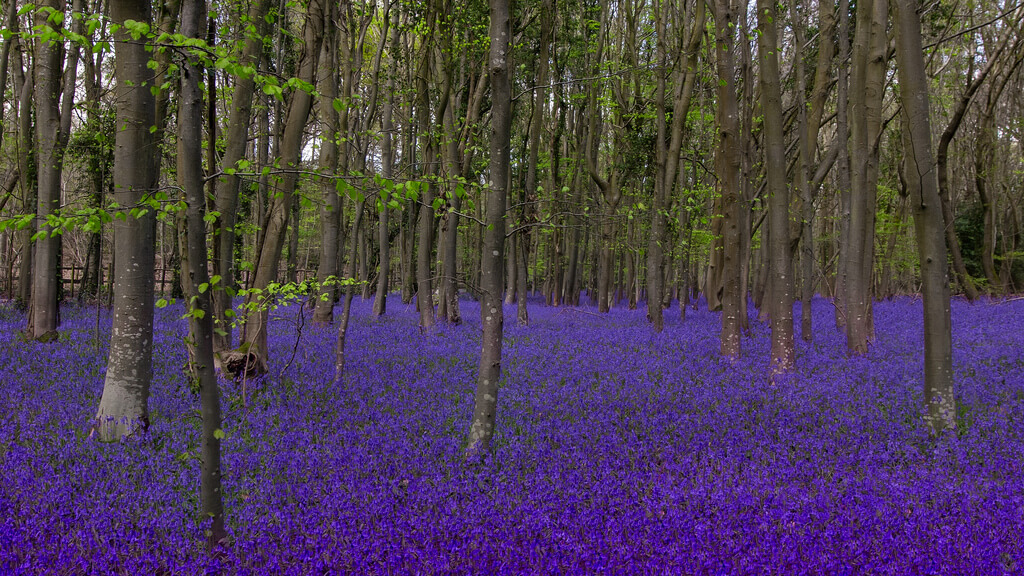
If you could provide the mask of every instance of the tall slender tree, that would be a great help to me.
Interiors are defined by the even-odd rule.
[[[182,65],[177,120],[178,129],[177,148],[177,177],[186,201],[187,273],[183,275],[184,291],[189,299],[190,355],[191,372],[200,390],[202,429],[202,457],[200,495],[202,517],[211,523],[206,529],[208,546],[211,550],[226,537],[225,520],[221,483],[221,444],[220,437],[221,419],[218,381],[214,366],[214,319],[211,293],[205,222],[206,206],[202,165],[202,124],[204,100],[200,86],[203,70],[196,57],[187,57]],[[187,38],[201,39],[202,25],[207,21],[208,13],[205,0],[182,0],[180,33]]]
[[[728,358],[738,358],[741,352],[741,299],[744,295],[740,292],[740,213],[741,209],[739,115],[735,81],[735,58],[736,14],[738,9],[733,0],[715,0],[714,11],[716,38],[716,64],[718,76],[718,101],[717,116],[719,140],[716,155],[716,168],[720,189],[720,211],[714,215],[720,220],[721,242],[720,272],[722,279],[722,304],[721,353]]]
[[[482,346],[476,386],[475,404],[467,442],[467,457],[474,458],[482,456],[489,448],[494,432],[499,381],[501,374],[503,319],[502,293],[504,264],[502,260],[505,239],[504,220],[510,162],[511,100],[511,13],[509,0],[489,0],[490,22],[489,32],[490,44],[489,68],[491,89],[491,126],[488,188],[486,194],[486,220],[481,257],[481,298]]]
[[[790,247],[789,198],[786,169],[785,147],[777,25],[778,17],[775,0],[757,0],[758,38],[758,53],[760,65],[761,106],[764,119],[765,168],[769,198],[771,285],[771,329],[772,333],[771,362],[774,370],[787,371],[793,367],[795,353],[793,339],[793,292],[792,263]]]

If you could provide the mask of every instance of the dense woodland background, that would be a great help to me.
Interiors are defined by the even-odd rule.
[[[460,293],[482,301],[484,345],[469,451],[488,448],[501,358],[502,299],[517,304],[516,323],[529,324],[529,302],[551,306],[646,307],[653,331],[700,300],[722,313],[721,352],[737,358],[752,307],[772,324],[772,370],[793,368],[794,300],[805,340],[814,337],[810,304],[815,294],[830,298],[851,353],[864,353],[873,338],[872,301],[898,294],[924,294],[928,402],[934,429],[952,426],[949,290],[970,299],[1016,293],[1024,283],[1021,219],[1024,215],[1023,5],[1005,2],[846,0],[833,4],[728,0],[468,1],[181,1],[48,0],[37,5],[9,0],[4,6],[0,114],[0,293],[28,309],[27,338],[57,341],[61,301],[74,298],[113,304],[114,327],[98,432],[110,440],[131,432],[127,417],[144,420],[151,368],[153,306],[181,297],[190,305],[192,367],[207,411],[216,409],[216,365],[241,378],[268,370],[267,310],[283,300],[304,299],[313,309],[312,322],[339,324],[336,372],[344,371],[345,336],[353,297],[374,298],[372,315],[386,314],[387,297],[417,302],[420,327],[460,322]],[[204,411],[206,449],[218,450],[219,414]]]

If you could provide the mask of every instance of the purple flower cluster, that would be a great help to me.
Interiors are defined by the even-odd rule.
[[[1024,301],[993,304],[953,303],[954,355],[960,422],[957,434],[930,439],[922,414],[921,302],[904,299],[875,304],[876,341],[865,358],[848,358],[827,300],[815,300],[815,342],[798,341],[797,371],[773,378],[768,371],[769,330],[755,321],[744,343],[744,360],[729,362],[718,356],[718,315],[690,311],[685,322],[669,312],[665,333],[653,334],[641,311],[533,307],[529,328],[507,323],[495,450],[481,466],[468,466],[460,456],[472,409],[480,340],[478,306],[463,302],[464,325],[420,335],[414,308],[391,304],[386,318],[371,319],[368,301],[354,303],[344,386],[332,386],[334,329],[305,327],[293,365],[278,375],[295,346],[295,308],[278,311],[271,324],[272,375],[242,387],[224,381],[224,468],[229,540],[217,556],[206,556],[198,503],[199,406],[183,375],[185,323],[178,308],[158,309],[150,429],[146,436],[110,446],[90,439],[88,427],[101,393],[110,319],[89,308],[67,308],[59,344],[21,342],[23,316],[5,308],[0,316],[0,574],[859,574],[1024,574],[1024,329]]]

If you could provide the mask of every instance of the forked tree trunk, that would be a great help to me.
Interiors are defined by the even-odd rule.
[[[796,51],[794,57],[798,80],[796,105],[800,107],[800,160],[797,173],[796,185],[799,193],[800,205],[801,323],[801,336],[805,342],[813,341],[813,325],[811,304],[815,286],[814,209],[813,201],[815,193],[811,183],[818,166],[826,162],[816,163],[816,158],[819,130],[827,99],[834,49],[832,38],[836,24],[831,5],[819,4],[819,33],[825,41],[819,42],[813,89],[809,103],[805,105],[803,96],[806,86],[806,81],[803,57],[805,43],[803,23],[797,24],[794,29]],[[800,18],[795,0],[791,0],[791,13],[796,20]]]
[[[154,262],[155,258],[155,213],[150,211],[143,215],[114,220],[114,273],[113,318],[108,365],[96,419],[96,433],[102,441],[114,441],[148,426],[148,397],[152,375]],[[114,198],[121,210],[128,211],[155,188],[157,147],[150,129],[155,123],[155,102],[151,91],[137,88],[153,82],[153,71],[147,67],[150,55],[144,42],[134,41],[123,24],[128,20],[146,23],[151,21],[150,3],[131,0],[111,0],[110,7],[112,21],[122,26],[115,34],[115,93],[117,130],[115,136],[114,165]]]
[[[312,103],[312,95],[301,89],[292,91],[279,151],[279,166],[288,171],[274,184],[263,242],[256,261],[253,288],[258,291],[263,291],[277,279],[280,259],[288,230],[289,216],[291,212],[298,175],[293,170],[298,168],[303,133]],[[241,352],[247,356],[244,365],[254,364],[255,372],[266,373],[268,360],[267,337],[267,324],[269,316],[265,294],[254,293],[247,296],[247,304],[255,306],[256,310],[248,314],[245,330],[245,337]],[[298,67],[298,78],[309,84],[313,83],[323,36],[324,18],[324,5],[322,0],[311,0],[308,6],[303,31],[304,48]]]
[[[232,324],[234,320],[228,312],[232,307],[232,299],[236,286],[235,279],[236,269],[234,258],[236,216],[241,180],[237,173],[240,161],[244,159],[249,143],[248,136],[254,103],[255,83],[255,74],[238,76],[232,95],[229,120],[224,136],[225,146],[221,162],[223,173],[216,183],[216,195],[214,204],[217,213],[213,228],[217,231],[215,238],[214,271],[222,279],[213,294],[215,322],[218,331],[214,336],[214,347],[216,351],[229,350],[232,344]],[[266,28],[266,17],[273,0],[256,0],[249,5],[248,22],[255,26],[256,33],[247,36],[239,64],[259,69],[264,46],[262,36]]]
[[[921,270],[924,311],[925,372],[924,391],[928,422],[933,433],[956,429],[956,409],[952,365],[951,322],[949,284],[947,272],[947,255],[935,165],[931,150],[931,136],[928,97],[928,83],[923,56],[920,19],[916,0],[895,0],[896,52],[899,76],[899,88],[908,130],[903,138],[907,185],[913,207],[914,219]]]
[[[851,189],[849,251],[847,266],[847,300],[846,305],[848,349],[855,354],[864,354],[872,337],[871,284],[874,247],[874,216],[878,171],[878,150],[877,139],[880,132],[880,114],[886,59],[886,0],[868,0],[857,6],[857,26],[854,40],[851,84],[852,98],[850,107],[851,139],[850,147],[851,169]]]

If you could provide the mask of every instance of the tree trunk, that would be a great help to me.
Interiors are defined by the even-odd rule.
[[[320,294],[315,303],[313,322],[330,325],[333,319],[339,256],[339,239],[341,222],[343,181],[337,180],[339,138],[347,132],[351,86],[351,82],[345,81],[345,94],[338,102],[339,31],[327,24],[324,31],[325,39],[322,49],[319,74],[320,92],[321,146],[320,150],[321,192],[323,200],[320,210],[321,232],[321,251],[317,271],[317,280],[320,286]],[[346,75],[347,61],[341,73]],[[330,14],[335,10],[329,5],[327,9]]]
[[[254,268],[253,289],[262,292],[277,279],[280,259],[288,229],[288,223],[297,182],[297,174],[291,171],[298,167],[303,134],[312,103],[312,95],[300,88],[292,92],[279,150],[279,165],[288,172],[275,182],[269,208],[263,243],[258,253]],[[257,372],[265,373],[267,369],[268,352],[266,338],[269,313],[265,305],[266,295],[258,292],[248,295],[246,304],[256,307],[255,311],[249,313],[242,352],[252,357],[245,364],[253,363]],[[303,30],[304,49],[298,67],[298,78],[304,82],[313,84],[323,35],[324,17],[324,6],[322,0],[311,0],[307,8],[307,15]]]
[[[598,98],[598,88],[596,82],[590,90],[589,101],[589,122],[585,155],[588,173],[599,190],[604,209],[601,225],[600,240],[598,252],[597,293],[597,305],[600,313],[608,313],[614,261],[615,216],[621,196],[618,173],[615,167],[617,158],[612,160],[609,179],[605,179],[599,174],[597,160],[600,136],[600,116]],[[596,58],[597,63],[603,62],[607,30],[608,7],[606,2],[602,3],[601,20]],[[621,152],[620,142],[615,142],[614,147],[616,156]],[[618,135],[612,138],[618,141]]]
[[[6,107],[7,80],[11,49],[14,43],[18,26],[18,2],[14,0],[9,1],[3,22],[7,30],[11,32],[3,40],[0,50],[0,126],[4,125],[3,118]],[[0,150],[3,146],[4,130],[0,130]],[[16,98],[18,93],[17,86],[11,93]],[[15,104],[14,109],[18,109]]]
[[[853,95],[849,109],[851,128],[851,190],[849,248],[849,258],[847,264],[847,344],[850,351],[856,354],[865,354],[871,336],[870,282],[874,244],[874,214],[878,156],[876,138],[879,131],[879,117],[885,68],[885,26],[886,0],[874,0],[857,6],[857,23],[853,47],[851,87]]]
[[[64,141],[61,128],[59,103],[64,49],[62,42],[52,42],[39,39],[35,47],[34,72],[35,104],[37,203],[36,214],[39,230],[34,242],[34,260],[32,290],[32,309],[29,336],[38,341],[51,342],[56,340],[58,321],[59,249],[62,235],[56,234],[48,219],[55,216],[60,204]],[[35,12],[35,26],[61,29],[59,25],[48,19],[48,11],[39,10]],[[63,16],[66,7],[64,0],[46,0],[42,5]],[[69,66],[75,66],[75,62],[69,62]]]
[[[22,202],[21,208],[24,214],[34,214],[38,208],[37,203],[37,192],[34,156],[35,152],[32,125],[33,74],[25,74],[22,80],[22,89],[18,108],[20,113],[19,121],[18,156]],[[21,257],[17,297],[19,305],[27,308],[31,306],[34,251],[32,241],[36,227],[36,219],[34,219],[18,233],[18,242],[21,247]],[[17,71],[21,71],[24,67],[18,66]]]
[[[1000,98],[1009,80],[1024,61],[1024,51],[1020,45],[1024,42],[1024,38],[1019,38],[1011,49],[1012,59],[1000,68],[988,92],[985,107],[978,122],[978,132],[976,138],[974,165],[975,183],[983,211],[983,238],[981,254],[982,266],[991,292],[997,294],[1007,289],[996,270],[995,262],[996,226],[996,186],[991,186],[994,169],[994,143],[996,131],[995,122],[996,108]]]
[[[716,62],[718,78],[718,104],[717,114],[719,137],[716,164],[721,195],[720,211],[716,216],[720,223],[722,234],[721,266],[722,288],[722,310],[720,343],[721,353],[728,358],[738,358],[741,353],[740,333],[741,329],[740,254],[741,193],[739,180],[740,172],[740,143],[738,107],[735,83],[735,66],[734,51],[737,6],[729,4],[733,0],[717,0],[715,4],[716,52]]]
[[[482,348],[475,397],[475,405],[467,442],[467,458],[479,459],[489,449],[494,430],[502,353],[503,313],[501,294],[502,289],[505,199],[508,193],[507,186],[510,167],[511,89],[510,45],[511,39],[510,0],[490,0],[490,64],[492,115],[492,131],[490,141],[489,187],[486,196],[486,216],[488,225],[485,231],[481,264],[482,271],[481,294]]]
[[[668,55],[665,18],[667,9],[663,6],[654,8],[658,69],[655,97],[656,153],[656,164],[655,185],[651,206],[651,221],[647,249],[647,318],[651,322],[655,332],[662,332],[664,328],[664,318],[662,300],[665,284],[663,271],[665,232],[666,225],[665,206],[669,193],[669,175],[676,175],[667,171],[668,142],[666,142],[666,88],[668,71]]]
[[[388,74],[387,99],[383,112],[382,125],[383,139],[381,153],[382,177],[385,181],[385,189],[381,193],[381,207],[379,213],[379,260],[378,281],[372,314],[378,317],[385,313],[387,295],[390,289],[390,250],[391,239],[389,230],[391,194],[385,196],[384,191],[393,192],[393,166],[394,162],[393,139],[393,122],[395,74],[393,68]],[[391,26],[391,58],[392,66],[397,64],[398,37],[399,31],[396,9]]]
[[[213,292],[213,299],[215,322],[218,331],[214,336],[214,349],[218,351],[229,350],[232,344],[232,318],[226,312],[232,308],[232,296],[236,290],[234,253],[236,217],[241,180],[235,171],[240,171],[239,162],[244,160],[249,141],[248,136],[254,103],[255,83],[255,73],[237,77],[231,100],[231,111],[224,137],[225,145],[221,163],[222,174],[216,183],[215,209],[217,213],[214,221],[215,239],[214,270],[221,278],[220,285]],[[244,49],[238,64],[259,69],[263,50],[262,36],[267,26],[265,18],[274,0],[256,0],[249,5],[248,20],[256,29],[254,34],[247,34]]]
[[[951,323],[949,285],[947,273],[947,258],[943,221],[934,161],[932,156],[928,96],[928,79],[925,73],[920,22],[916,0],[895,0],[896,48],[900,93],[908,128],[903,138],[907,185],[912,203],[921,270],[924,307],[925,376],[924,393],[930,428],[936,434],[957,428],[952,364]]]
[[[203,97],[199,82],[203,72],[195,60],[188,59],[181,68],[181,88],[179,101],[177,150],[178,154],[177,176],[187,204],[187,260],[186,291],[191,303],[189,317],[191,349],[190,370],[200,389],[202,426],[202,459],[200,496],[202,517],[211,523],[206,529],[208,546],[211,550],[226,537],[224,510],[221,487],[220,443],[221,416],[218,382],[214,366],[213,343],[214,321],[207,256],[204,183],[201,157]],[[183,0],[181,34],[189,39],[198,37],[201,24],[207,19],[205,0]]]
[[[838,156],[837,177],[840,198],[839,205],[839,214],[840,232],[838,236],[838,257],[836,271],[836,286],[833,300],[837,328],[846,330],[847,322],[847,294],[850,233],[851,190],[852,186],[849,147],[849,66],[850,54],[849,31],[849,0],[840,0],[838,37],[839,41],[839,66],[837,88],[837,137],[840,147]]]
[[[428,79],[431,67],[431,55],[433,48],[429,40],[425,42],[417,76],[417,120],[420,142],[419,147],[422,158],[423,174],[427,179],[420,182],[420,193],[418,202],[419,220],[417,231],[416,272],[416,298],[420,329],[424,331],[431,329],[435,321],[432,284],[434,237],[434,210],[433,203],[434,185],[429,179],[435,172],[434,161],[437,155],[431,135]],[[442,108],[438,113],[444,113]]]
[[[100,103],[101,83],[100,71],[102,67],[102,59],[90,50],[85,50],[84,55],[84,79],[87,108],[86,125],[93,130],[100,130],[101,120],[99,107]],[[80,299],[90,296],[98,299],[100,286],[102,286],[102,221],[98,230],[89,234],[87,255],[82,283],[82,289],[79,294]],[[89,155],[88,166],[90,189],[90,207],[94,209],[103,209],[103,188],[105,184],[105,171],[109,169],[102,150],[94,150]]]
[[[805,45],[803,24],[798,24],[794,27],[796,46],[794,57],[798,80],[797,85],[801,141],[800,160],[796,185],[799,193],[801,218],[800,239],[801,286],[801,337],[806,342],[811,342],[813,338],[812,298],[814,294],[815,275],[814,219],[815,211],[813,203],[814,193],[810,184],[818,165],[816,158],[819,131],[827,99],[834,49],[832,38],[837,26],[831,5],[818,4],[819,33],[823,41],[819,42],[815,73],[808,114],[804,100],[806,77],[803,55]],[[791,12],[795,19],[800,19],[795,0],[791,0]]]
[[[758,51],[760,66],[761,101],[764,124],[765,167],[769,197],[771,280],[772,287],[771,296],[771,363],[774,371],[790,371],[794,365],[795,352],[793,338],[793,285],[789,227],[789,196],[786,178],[786,162],[780,74],[778,61],[777,18],[776,5],[773,0],[757,0],[758,27]]]
[[[114,219],[114,270],[113,321],[108,365],[96,419],[97,436],[104,441],[118,440],[148,426],[148,397],[152,374],[154,261],[155,257],[155,213],[150,211],[143,215],[130,214],[125,220]],[[156,186],[156,158],[159,152],[150,129],[155,123],[155,102],[151,91],[137,88],[153,82],[153,72],[147,66],[150,54],[144,43],[133,41],[128,30],[122,27],[115,33],[115,95],[118,130],[115,135],[114,170],[114,198],[122,210],[127,211],[139,204]],[[146,23],[151,21],[150,3],[130,0],[111,0],[110,9],[112,21],[122,26],[127,20]]]

